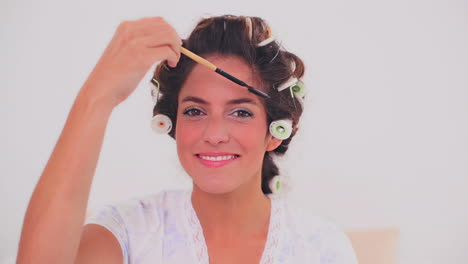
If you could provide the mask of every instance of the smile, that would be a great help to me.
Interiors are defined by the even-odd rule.
[[[201,159],[213,161],[218,161],[232,159],[236,157],[236,155],[219,156],[213,157],[215,156],[207,156],[199,155],[197,156],[201,158]]]
[[[201,163],[207,167],[211,168],[224,166],[225,165],[235,160],[240,157],[240,155],[234,154],[222,154],[224,155],[214,154],[211,155],[207,154],[196,154],[195,156],[199,159]]]

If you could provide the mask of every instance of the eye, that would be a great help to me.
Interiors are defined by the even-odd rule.
[[[237,117],[242,118],[248,118],[253,116],[253,115],[250,111],[242,109],[237,109],[239,110],[235,110],[232,114]]]
[[[184,115],[191,116],[199,116],[203,114],[203,113],[200,109],[192,107],[191,107],[187,109],[183,112]]]

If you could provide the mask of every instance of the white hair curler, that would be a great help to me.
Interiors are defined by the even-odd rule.
[[[275,37],[274,36],[270,36],[270,37],[264,40],[257,44],[257,47],[260,47],[265,46],[269,44],[275,40]]]
[[[281,85],[277,88],[277,91],[280,92],[290,87],[299,81],[298,80],[298,79],[294,77],[291,78],[287,81]]]
[[[162,134],[166,134],[170,132],[172,128],[172,123],[171,119],[167,116],[163,114],[157,114],[152,118],[151,125],[152,129],[155,133]]]
[[[253,32],[252,30],[253,26],[252,25],[252,21],[250,17],[245,17],[246,23],[246,25],[248,29],[248,35],[250,40],[252,40],[253,36]]]
[[[150,82],[151,94],[153,101],[156,104],[159,98],[159,93],[160,85],[158,81],[154,78],[152,78]]]

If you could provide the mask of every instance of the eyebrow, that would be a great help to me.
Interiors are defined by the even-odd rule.
[[[246,103],[256,105],[258,104],[252,99],[248,98],[237,98],[239,99],[234,99],[227,101],[226,105],[232,105]],[[193,102],[205,105],[209,105],[210,103],[203,99],[198,97],[190,96],[186,96],[188,97],[183,98],[181,102]]]

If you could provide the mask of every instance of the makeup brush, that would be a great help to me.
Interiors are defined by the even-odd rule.
[[[196,62],[201,64],[206,67],[212,70],[230,80],[242,86],[247,87],[248,91],[252,92],[252,93],[264,98],[270,98],[270,96],[266,93],[260,90],[248,85],[244,82],[240,80],[219,68],[217,66],[203,58],[192,52],[183,47],[181,49],[181,53],[182,53],[190,58]]]

